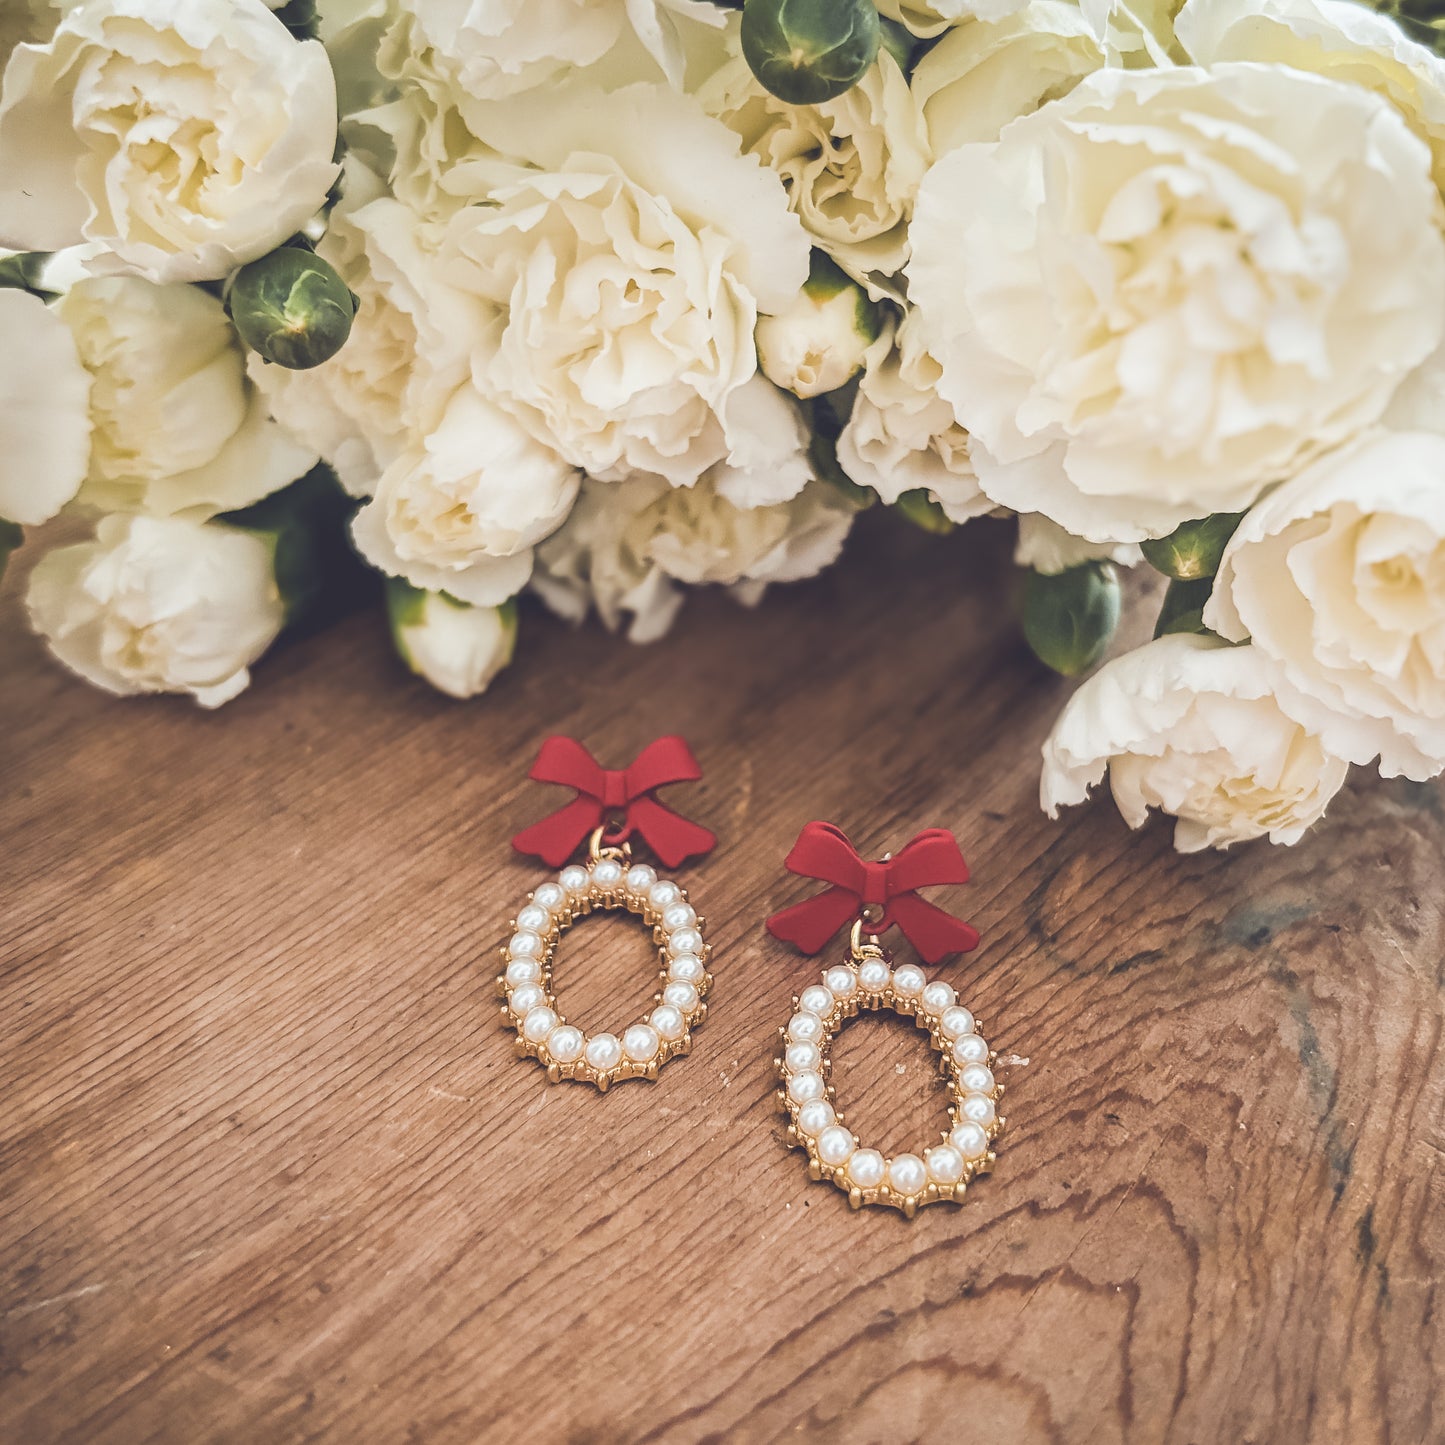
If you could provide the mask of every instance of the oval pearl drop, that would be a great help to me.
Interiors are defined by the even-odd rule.
[[[964,1159],[958,1150],[950,1145],[941,1145],[927,1150],[925,1158],[927,1170],[932,1179],[941,1183],[955,1183],[962,1177],[964,1170]]]
[[[663,1004],[653,1010],[649,1018],[650,1025],[662,1039],[671,1042],[681,1038],[686,1031],[686,1022],[680,1010],[668,1004]]]
[[[940,1017],[939,1024],[940,1031],[945,1038],[953,1039],[973,1032],[975,1025],[974,1015],[967,1008],[956,1005],[945,1010]]]
[[[846,1129],[837,1125],[829,1125],[818,1135],[817,1146],[818,1155],[821,1161],[831,1166],[839,1166],[846,1162],[855,1149],[855,1142],[852,1134]]]
[[[821,1061],[821,1052],[817,1045],[811,1042],[797,1042],[789,1045],[785,1054],[785,1064],[790,1072],[798,1073],[816,1070]]]
[[[926,979],[921,969],[913,965],[902,965],[893,973],[893,987],[896,994],[905,997],[915,997],[925,989]]]
[[[585,1040],[580,1030],[570,1025],[562,1025],[552,1030],[546,1041],[547,1051],[557,1063],[571,1063],[581,1056]]]
[[[789,1081],[787,1090],[789,1098],[796,1104],[801,1104],[824,1097],[825,1092],[825,1084],[820,1074],[813,1072],[804,1072],[793,1076]]]
[[[922,990],[922,1001],[925,1008],[931,1014],[940,1015],[956,1004],[957,993],[952,986],[940,980],[935,980]]]
[[[969,1033],[961,1036],[953,1041],[952,1052],[955,1061],[961,1065],[981,1064],[986,1063],[988,1056],[988,1045],[978,1034]]]
[[[816,1137],[833,1124],[835,1119],[835,1113],[832,1105],[824,1099],[817,1099],[804,1103],[799,1109],[797,1115],[797,1125],[799,1130],[810,1137]]]
[[[586,1062],[594,1068],[603,1071],[613,1068],[621,1061],[621,1045],[616,1036],[610,1033],[600,1033],[589,1039],[585,1045],[584,1054]]]
[[[626,1057],[634,1062],[645,1063],[649,1061],[657,1054],[659,1047],[658,1033],[650,1025],[634,1024],[627,1029],[622,1038],[622,1050]]]
[[[524,1037],[531,1043],[542,1043],[558,1022],[557,1014],[549,1007],[537,1006],[528,1011],[523,1019],[522,1028]]]
[[[959,1078],[962,1087],[966,1092],[992,1094],[996,1086],[992,1072],[982,1064],[970,1064],[961,1070]]]
[[[887,1173],[888,1182],[891,1190],[905,1197],[917,1196],[927,1185],[927,1171],[923,1160],[915,1154],[906,1153],[894,1157],[889,1163]]]
[[[820,985],[813,985],[803,990],[797,1007],[802,1011],[824,1017],[833,1009],[834,997],[830,990]]]
[[[872,1149],[857,1149],[849,1159],[846,1171],[849,1181],[860,1188],[868,1189],[876,1187],[883,1182],[885,1171],[885,1159],[879,1151]]]
[[[971,1120],[959,1124],[950,1132],[949,1143],[967,1160],[976,1160],[983,1157],[988,1147],[988,1139],[985,1130]]]

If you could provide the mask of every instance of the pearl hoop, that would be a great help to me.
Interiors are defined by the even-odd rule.
[[[705,996],[713,981],[706,968],[710,950],[702,935],[704,921],[696,915],[682,886],[660,877],[647,864],[632,864],[622,849],[598,849],[595,837],[590,865],[572,864],[533,892],[513,923],[513,936],[502,950],[504,971],[497,978],[504,1019],[516,1028],[516,1052],[542,1061],[552,1082],[568,1079],[594,1084],[603,1093],[615,1082],[640,1077],[655,1079],[663,1063],[691,1049],[691,1031],[706,1015]],[[626,910],[652,929],[660,960],[660,981],[650,1012],[618,1035],[606,1031],[589,1035],[566,1021],[551,985],[552,964],[560,937],[577,918],[597,910]]]
[[[892,969],[882,950],[872,943],[856,946],[849,961],[825,970],[820,983],[806,988],[794,1001],[795,1013],[781,1032],[782,1054],[775,1062],[783,1082],[779,1097],[789,1117],[788,1144],[807,1153],[809,1173],[814,1180],[826,1179],[847,1193],[853,1209],[875,1204],[896,1207],[911,1219],[920,1206],[941,1201],[961,1201],[969,1183],[996,1162],[992,1144],[1006,1122],[995,1107],[1004,1090],[991,1072],[994,1059],[970,1011],[959,1004],[951,984],[928,980],[922,969],[909,963]],[[887,1009],[911,1018],[929,1034],[950,1087],[952,1126],[940,1142],[920,1155],[907,1153],[888,1158],[875,1149],[863,1147],[835,1108],[828,1049],[843,1023],[863,1010]]]

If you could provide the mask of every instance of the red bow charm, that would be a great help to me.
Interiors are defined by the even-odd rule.
[[[669,784],[698,780],[703,774],[686,743],[677,736],[665,736],[649,744],[626,770],[603,769],[579,741],[555,735],[545,741],[529,775],[533,780],[570,786],[578,793],[572,802],[517,834],[511,842],[517,851],[539,857],[550,866],[561,867],[596,828],[620,815],[620,827],[606,835],[607,844],[621,843],[636,833],[643,837],[666,867],[674,867],[690,856],[709,851],[716,841],[713,833],[673,812],[651,795],[655,789]]]
[[[968,881],[969,871],[955,837],[945,829],[924,830],[887,862],[863,861],[841,829],[830,823],[816,821],[806,824],[784,863],[788,871],[834,885],[824,892],[767,918],[766,926],[771,934],[811,955],[816,953],[837,933],[873,906],[883,908],[880,918],[866,927],[875,934],[897,925],[926,962],[932,963],[949,954],[973,950],[980,940],[975,928],[916,895],[917,888]]]

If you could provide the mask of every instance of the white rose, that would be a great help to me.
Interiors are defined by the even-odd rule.
[[[784,306],[807,278],[808,245],[777,178],[737,151],[737,139],[678,92],[645,83],[609,93],[585,90],[519,98],[476,118],[491,124],[483,139],[537,166],[487,167],[488,204],[468,207],[452,216],[442,252],[445,280],[495,308],[495,330],[472,360],[477,385],[512,411],[538,440],[599,479],[616,480],[642,470],[688,486],[738,444],[725,422],[731,398],[757,374],[753,335],[757,314]]]
[[[32,623],[58,659],[94,685],[120,695],[162,692],[192,694],[203,707],[217,707],[243,690],[249,682],[248,667],[265,651],[284,624],[284,606],[274,577],[272,547],[256,535],[218,524],[187,519],[113,515],[101,519],[95,540],[55,549],[42,556],[32,572],[26,601]]]
[[[103,243],[131,270],[162,282],[215,279],[272,249],[315,215],[335,177],[336,92],[326,54],[318,42],[297,42],[259,0],[86,0],[69,10],[49,44],[17,48],[5,73],[0,110],[0,241],[24,250],[56,250],[85,240]]]
[[[441,691],[460,700],[481,694],[513,658],[517,634],[517,610],[514,602],[498,607],[474,607],[441,593],[420,591],[393,578],[388,584],[387,594],[392,633],[397,651],[410,669]]]
[[[34,295],[18,289],[0,288],[0,519],[35,526],[55,515],[74,497],[87,472],[91,450],[89,402],[92,380],[82,364],[69,330],[51,308]]]
[[[1381,773],[1423,780],[1445,768],[1445,436],[1421,432],[1375,432],[1322,459],[1271,493],[1247,515],[1227,546],[1204,620],[1226,638],[1253,637],[1254,650],[1278,665],[1282,703],[1344,758],[1364,764],[1379,756]]]
[[[958,423],[952,406],[937,394],[938,364],[921,345],[911,314],[898,328],[896,342],[886,334],[872,346],[849,419],[836,443],[838,462],[851,481],[875,491],[885,503],[896,503],[905,492],[924,489],[951,520],[960,523],[993,510],[994,504],[980,491],[969,451],[969,436]]]
[[[746,153],[757,156],[783,179],[790,204],[815,242],[876,297],[897,290],[891,281],[908,257],[908,223],[918,186],[930,160],[922,116],[896,61],[885,49],[860,81],[838,98],[816,105],[790,105],[773,96],[753,76],[744,58],[735,54],[698,90],[698,102],[739,135]]]
[[[1177,16],[1176,31],[1192,59],[1203,65],[1240,60],[1275,62],[1362,86],[1387,98],[1432,149],[1436,186],[1445,186],[1445,61],[1424,45],[1406,38],[1393,20],[1353,0],[1190,0]]]
[[[417,438],[382,474],[373,499],[356,514],[352,531],[359,550],[375,567],[427,591],[446,591],[462,601],[481,606],[497,606],[523,588],[532,568],[532,546],[559,526],[571,508],[580,481],[576,472],[528,436],[510,417],[468,387],[455,393],[435,429]]]
[[[1109,662],[1077,689],[1045,744],[1040,803],[1054,817],[1062,806],[1080,803],[1108,771],[1113,797],[1130,828],[1142,826],[1152,806],[1176,817],[1175,847],[1186,853],[1268,835],[1273,843],[1294,844],[1322,814],[1345,780],[1348,764],[1328,750],[1321,738],[1283,713],[1274,695],[1275,669],[1256,647],[1228,647],[1197,636],[1165,636]]]
[[[458,294],[440,280],[430,229],[402,203],[381,196],[352,205],[351,186],[316,250],[337,270],[359,301],[348,341],[328,362],[299,372],[266,363],[253,352],[248,363],[251,376],[267,397],[272,413],[291,433],[315,446],[351,494],[369,497],[386,467],[399,456],[413,436],[435,426],[448,399],[468,375],[469,345],[485,319],[475,300]],[[358,176],[357,192],[366,196],[361,172]]]
[[[981,488],[997,503],[1045,516],[1093,541],[1134,541],[1166,534],[1185,519],[1248,507],[1263,487],[1378,419],[1403,376],[1435,348],[1445,322],[1445,257],[1427,151],[1390,106],[1365,90],[1274,65],[1221,65],[1210,71],[1097,72],[1065,97],[1009,125],[996,143],[964,145],[937,162],[923,183],[913,227],[909,280],[922,340],[942,366],[938,387],[969,431]]]
[[[264,399],[247,381],[243,354],[220,302],[194,285],[159,285],[135,276],[83,278],[56,303],[56,311],[71,331],[81,361],[92,376],[89,406],[93,427],[88,476],[78,500],[101,509],[202,516],[245,507],[303,475],[317,461],[317,451],[290,438],[268,415]]]
[[[742,509],[719,495],[711,475],[690,489],[672,489],[659,479],[640,478],[618,484],[586,482],[569,522],[538,548],[533,586],[555,612],[579,620],[593,604],[608,629],[617,630],[628,617],[627,636],[638,643],[656,640],[668,630],[683,600],[676,583],[727,585],[743,602],[756,602],[767,583],[799,580],[816,574],[838,557],[854,514],[832,489],[815,481],[790,502]]]

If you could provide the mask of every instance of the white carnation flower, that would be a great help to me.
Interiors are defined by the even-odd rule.
[[[357,179],[358,204],[351,204],[352,186],[316,249],[335,268],[359,300],[350,335],[337,354],[317,367],[296,371],[265,363],[257,354],[248,358],[251,377],[267,396],[273,415],[296,436],[314,445],[352,495],[371,496],[383,471],[402,453],[414,435],[435,426],[451,394],[467,379],[471,343],[485,320],[475,300],[456,293],[440,279],[433,231],[402,203],[383,196],[367,200],[360,173],[348,172]]]
[[[995,506],[981,491],[970,455],[968,433],[959,425],[952,406],[937,394],[938,363],[922,346],[911,314],[899,326],[895,337],[885,334],[871,347],[849,419],[837,441],[838,462],[851,481],[874,490],[886,504],[896,503],[905,492],[924,489],[952,522],[963,522],[991,511]]]
[[[373,565],[426,591],[446,591],[460,600],[479,606],[496,606],[523,588],[532,569],[532,546],[555,529],[570,510],[580,480],[576,472],[525,433],[510,416],[466,386],[456,392],[433,430],[417,437],[384,471],[372,500],[354,517],[353,536],[360,551]]]
[[[1432,149],[1435,184],[1445,187],[1445,61],[1426,46],[1408,39],[1391,19],[1354,0],[1189,0],[1176,18],[1177,35],[1193,59],[1204,66],[1229,61],[1274,62],[1362,86],[1388,99]]]
[[[1056,575],[1091,561],[1111,561],[1119,565],[1133,567],[1142,560],[1142,553],[1136,545],[1091,542],[1073,535],[1039,514],[1021,514],[1018,519],[1018,530],[1014,556],[1015,564],[1046,575]]]
[[[256,535],[221,525],[182,518],[111,515],[102,519],[94,540],[55,549],[40,557],[31,575],[26,601],[32,623],[59,660],[97,687],[121,695],[161,692],[192,694],[203,707],[220,706],[248,686],[250,665],[266,650],[283,625],[285,612],[273,570],[272,546]]]
[[[737,151],[737,139],[683,96],[662,86],[636,85],[609,94],[588,90],[517,99],[488,113],[488,139],[536,166],[487,167],[488,204],[459,210],[450,220],[442,252],[445,280],[494,307],[495,325],[473,359],[473,378],[486,393],[506,406],[539,441],[600,480],[618,480],[641,470],[687,486],[742,443],[727,422],[731,400],[758,372],[753,335],[758,312],[779,309],[801,288],[808,271],[808,245],[777,178]]]
[[[790,105],[776,98],[756,80],[743,57],[733,53],[698,91],[699,103],[740,135],[745,152],[758,157],[781,176],[791,205],[815,243],[875,296],[897,289],[891,282],[908,257],[908,223],[918,186],[930,160],[923,120],[898,63],[885,49],[856,85],[834,99],[815,105]]]
[[[92,380],[81,362],[69,330],[51,308],[34,295],[16,288],[0,288],[0,518],[24,525],[38,525],[56,514],[73,498],[87,473],[91,450],[89,402]]]
[[[1207,624],[1228,638],[1253,637],[1254,650],[1277,665],[1282,703],[1343,757],[1365,764],[1378,756],[1382,773],[1424,780],[1445,768],[1445,436],[1421,432],[1374,432],[1320,460],[1272,492],[1246,516],[1225,551],[1205,616]]]
[[[1186,853],[1266,836],[1274,843],[1295,844],[1321,815],[1346,778],[1348,764],[1329,750],[1319,736],[1285,714],[1274,695],[1275,669],[1257,648],[1225,646],[1197,636],[1165,636],[1109,662],[1077,688],[1044,746],[1040,803],[1054,817],[1062,806],[1080,803],[1107,772],[1115,802],[1131,829],[1143,825],[1152,806],[1176,817],[1175,847]]]
[[[1427,151],[1391,106],[1361,88],[1273,65],[1221,65],[1209,71],[1097,72],[1061,99],[1009,125],[996,143],[964,145],[939,161],[924,180],[913,225],[909,283],[922,340],[941,365],[938,388],[967,428],[982,490],[999,504],[1043,515],[1093,541],[1133,541],[1166,534],[1185,519],[1247,507],[1265,486],[1378,419],[1403,376],[1435,348],[1445,326],[1445,249]]]
[[[247,382],[243,354],[220,302],[194,285],[159,285],[135,276],[83,278],[54,307],[71,331],[81,360],[92,376],[89,407],[93,426],[88,476],[78,500],[101,509],[202,516],[245,507],[302,476],[317,461],[317,450],[293,439],[269,418],[263,397]]]
[[[420,591],[394,579],[388,585],[388,606],[395,645],[406,666],[441,691],[460,700],[481,694],[512,659],[517,637],[517,612],[515,604],[493,607],[473,607],[442,593]]]
[[[614,485],[587,481],[568,522],[538,548],[533,586],[556,612],[580,620],[592,604],[609,630],[627,624],[627,635],[634,642],[654,641],[667,631],[684,599],[676,583],[726,585],[744,602],[756,602],[768,583],[793,581],[814,575],[836,560],[851,524],[853,512],[828,486],[814,481],[789,502],[750,508],[739,507],[720,495],[712,475],[691,488],[675,490],[659,479],[639,478]]]
[[[333,77],[323,48],[318,42],[298,42],[259,0],[86,0],[70,9],[49,44],[17,48],[6,71],[0,105],[0,242],[25,250],[55,250],[84,241],[101,242],[115,254],[111,262],[158,281],[213,280],[266,253],[305,224],[323,203],[337,172],[332,160],[337,120]]]
[[[904,25],[913,34],[921,38],[931,38],[940,34],[950,27],[976,19],[991,21],[1003,19],[1021,7],[1027,0],[878,0],[877,7],[881,14]]]

